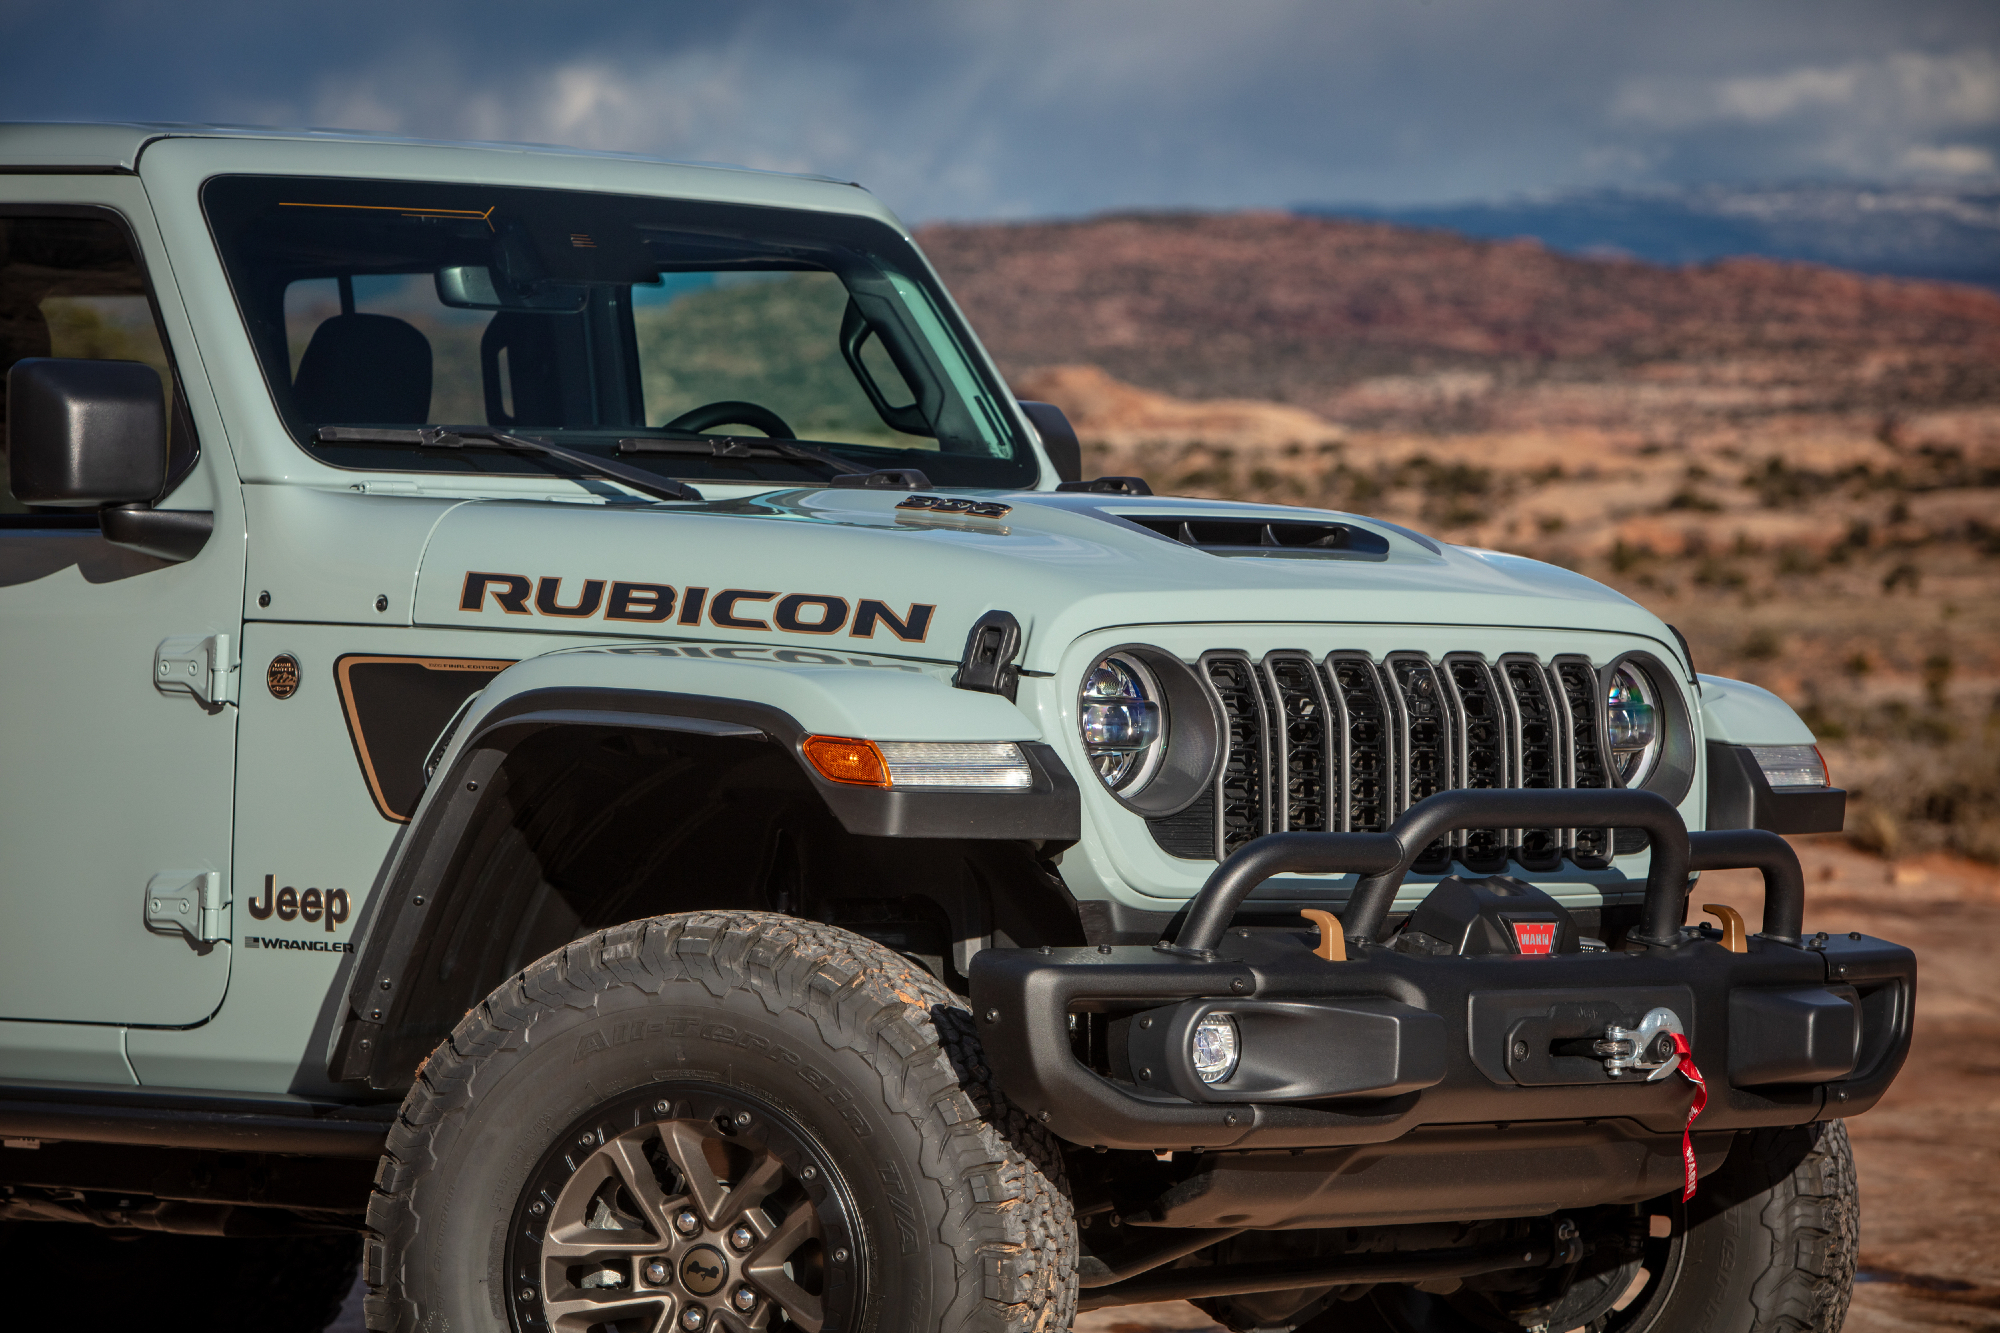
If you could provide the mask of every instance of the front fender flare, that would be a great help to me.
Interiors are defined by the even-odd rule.
[[[678,732],[782,747],[847,833],[868,837],[1020,841],[1057,849],[1079,839],[1081,822],[1078,786],[1053,749],[1032,738],[1033,728],[1011,704],[994,696],[955,691],[927,674],[828,673],[804,686],[778,679],[787,673],[718,662],[719,671],[673,672],[673,684],[750,686],[815,716],[815,727],[770,701],[639,687],[644,678],[660,681],[659,663],[592,661],[612,655],[601,649],[530,659],[500,674],[460,721],[408,826],[396,842],[367,905],[345,1008],[327,1056],[331,1077],[389,1091],[403,1080],[377,1077],[376,1057],[395,1024],[408,970],[423,956],[441,903],[432,887],[446,882],[497,773],[514,749],[530,737],[564,727]],[[816,732],[890,739],[1016,739],[1036,775],[1025,792],[964,792],[884,789],[829,782],[802,758],[800,742]]]

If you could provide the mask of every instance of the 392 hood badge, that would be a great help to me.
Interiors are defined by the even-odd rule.
[[[943,515],[952,515],[993,519],[1004,518],[1011,510],[1012,506],[996,501],[981,501],[964,498],[917,494],[899,502],[895,509],[921,511]]]

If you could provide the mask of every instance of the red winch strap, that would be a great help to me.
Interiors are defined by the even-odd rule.
[[[1705,1081],[1692,1057],[1691,1047],[1685,1035],[1680,1033],[1670,1033],[1676,1053],[1680,1056],[1678,1070],[1694,1085],[1696,1090],[1684,1127],[1682,1148],[1685,1170],[1684,1201],[1692,1198],[1696,1192],[1698,1176],[1696,1159],[1691,1142],[1692,1126],[1705,1107],[1708,1097]]]

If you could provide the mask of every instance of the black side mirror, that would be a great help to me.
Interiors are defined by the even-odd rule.
[[[26,505],[92,509],[153,500],[164,486],[169,457],[163,388],[157,372],[140,362],[26,357],[9,368],[7,384],[7,436],[10,486],[16,499]]]
[[[1082,479],[1081,447],[1073,427],[1059,407],[1049,403],[1019,400],[1019,405],[1040,436],[1045,449],[1062,482],[1076,482]]]
[[[202,549],[214,526],[209,511],[153,510],[149,505],[165,486],[170,451],[164,391],[157,371],[140,362],[79,359],[23,358],[7,373],[6,432],[10,489],[23,505],[99,510],[103,539],[172,562],[189,560]]]

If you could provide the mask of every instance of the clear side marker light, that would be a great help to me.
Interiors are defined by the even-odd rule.
[[[1033,773],[1020,746],[1012,742],[906,742],[884,741],[877,743],[892,787],[1019,791],[1031,789]]]
[[[1826,765],[1816,745],[1800,745],[1748,746],[1767,782],[1774,789],[1827,787],[1829,783]]]

